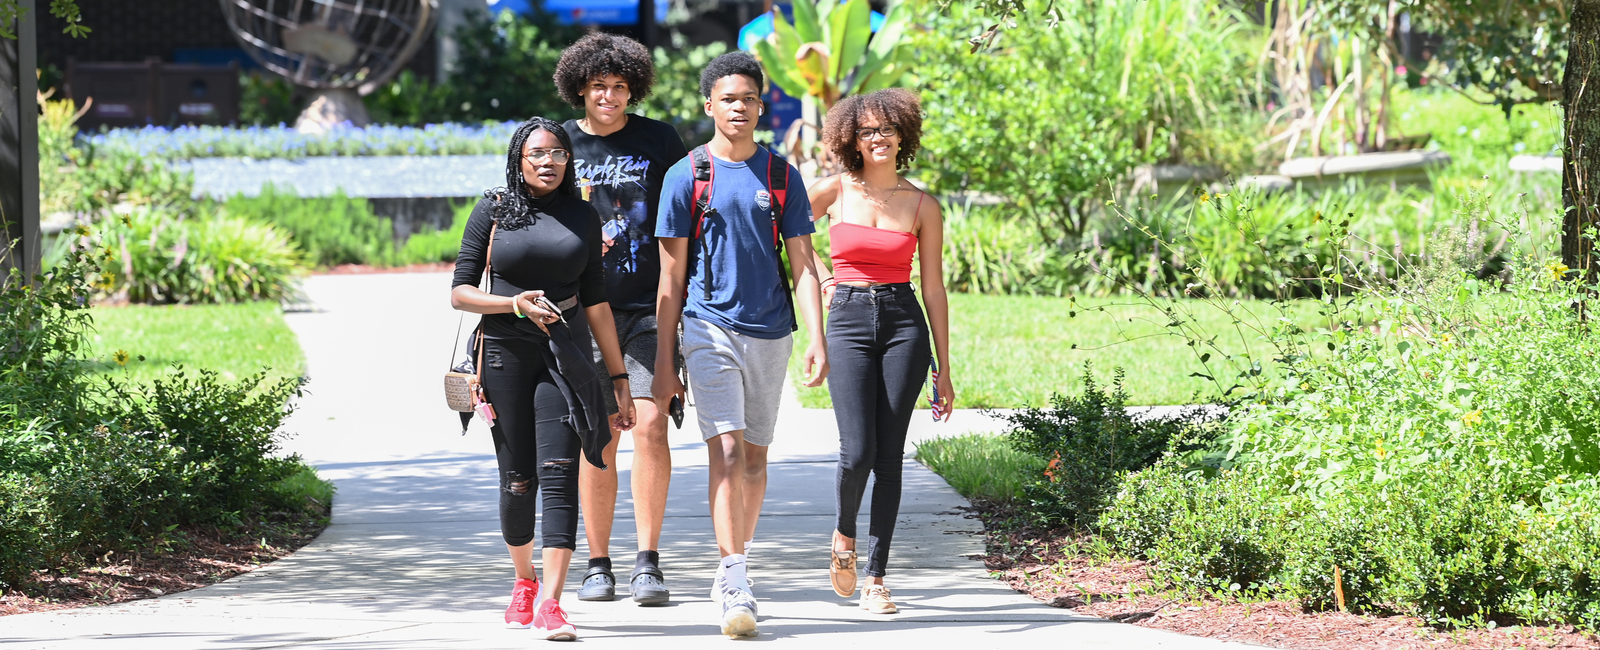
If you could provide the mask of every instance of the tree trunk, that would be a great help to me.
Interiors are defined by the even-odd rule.
[[[1596,275],[1595,241],[1588,236],[1588,230],[1600,227],[1600,161],[1594,160],[1600,153],[1600,0],[1577,0],[1570,15],[1568,56],[1563,76],[1564,141],[1562,194],[1564,211],[1561,246],[1562,262],[1571,269],[1582,270],[1587,283],[1594,283]]]
[[[16,5],[20,12],[12,26],[17,39],[0,39],[0,229],[4,230],[4,242],[0,242],[0,278],[12,268],[17,268],[29,279],[41,270],[40,249],[37,105],[36,13],[34,0],[17,0]]]

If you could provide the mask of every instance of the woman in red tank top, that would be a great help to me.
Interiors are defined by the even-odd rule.
[[[838,512],[830,565],[832,585],[841,598],[853,595],[856,584],[856,520],[869,475],[874,481],[862,608],[873,613],[893,613],[897,610],[883,581],[901,494],[901,471],[908,425],[936,354],[934,419],[949,415],[954,398],[948,352],[948,304],[942,278],[942,219],[939,204],[900,175],[914,158],[921,140],[921,109],[917,95],[899,88],[844,99],[830,111],[821,136],[826,147],[845,165],[845,173],[818,181],[808,191],[815,214],[826,215],[831,241],[832,277],[823,280],[824,302],[829,308],[826,335],[831,372],[828,381],[842,442],[837,476]],[[920,260],[921,289],[928,307],[925,314],[910,280],[914,253]],[[829,267],[817,258],[818,271]]]

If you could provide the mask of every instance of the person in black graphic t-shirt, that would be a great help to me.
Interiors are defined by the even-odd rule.
[[[594,207],[601,220],[606,251],[603,260],[607,290],[623,352],[636,411],[632,487],[639,550],[629,583],[632,600],[642,605],[665,605],[669,598],[657,550],[672,469],[666,419],[651,396],[657,350],[656,299],[660,275],[659,248],[655,238],[657,206],[665,171],[688,154],[676,129],[665,123],[628,113],[626,109],[648,95],[655,78],[651,56],[639,42],[612,34],[592,33],[565,50],[557,66],[555,81],[562,98],[585,112],[584,118],[565,123],[573,144],[575,178],[581,193]],[[583,468],[580,482],[581,504],[590,554],[588,571],[578,592],[580,600],[612,600],[616,594],[609,545],[618,487],[617,472]],[[604,450],[608,465],[615,462],[617,438]]]

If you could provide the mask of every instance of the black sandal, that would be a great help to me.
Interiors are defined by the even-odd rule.
[[[613,601],[615,596],[615,578],[611,570],[600,566],[595,566],[588,569],[581,586],[577,591],[577,596],[580,601]]]
[[[664,584],[664,577],[659,568],[647,565],[635,568],[630,579],[630,588],[632,600],[642,606],[655,606],[668,604],[671,594]]]

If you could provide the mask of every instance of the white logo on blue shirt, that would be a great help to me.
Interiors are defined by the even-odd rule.
[[[758,190],[755,195],[756,203],[761,210],[766,211],[771,209],[771,197],[768,191],[764,190]]]

